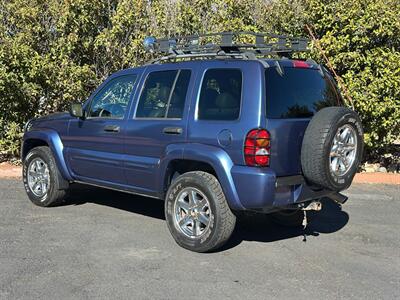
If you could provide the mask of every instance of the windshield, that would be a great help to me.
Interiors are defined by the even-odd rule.
[[[295,68],[288,67],[283,69],[283,75],[279,74],[276,68],[267,68],[265,72],[266,83],[267,115],[268,118],[307,118],[311,117],[319,110],[325,107],[332,106],[339,106],[341,102],[340,97],[336,91],[332,80],[328,75],[322,76],[319,71],[315,69]]]

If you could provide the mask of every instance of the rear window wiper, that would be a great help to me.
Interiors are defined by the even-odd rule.
[[[307,62],[309,62],[313,64],[314,65],[316,65],[320,74],[324,79],[325,75],[325,71],[324,73],[322,66],[312,59],[307,59]]]

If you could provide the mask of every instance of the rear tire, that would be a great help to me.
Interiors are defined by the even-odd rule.
[[[40,146],[29,151],[23,162],[23,181],[26,192],[29,198],[35,205],[43,207],[55,206],[61,204],[65,199],[67,191],[64,187],[69,185],[65,182],[61,182],[62,178],[60,174],[51,151],[47,146]],[[65,189],[61,189],[62,186]]]
[[[167,193],[165,203],[165,215],[168,228],[176,243],[189,250],[197,252],[206,252],[215,250],[223,245],[230,237],[234,229],[236,221],[236,217],[229,208],[220,184],[215,176],[205,172],[199,171],[185,173],[179,176],[170,186]]]

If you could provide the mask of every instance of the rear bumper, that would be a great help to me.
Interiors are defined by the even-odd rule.
[[[241,166],[234,166],[231,170],[232,176],[239,199],[242,205],[245,209],[271,211],[305,202],[323,197],[329,196],[335,192],[325,189],[316,190],[311,188],[305,181],[303,176],[299,175],[283,177],[277,177],[274,171],[269,168],[257,168]]]

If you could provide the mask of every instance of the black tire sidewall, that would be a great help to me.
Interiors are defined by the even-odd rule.
[[[52,196],[56,188],[57,182],[56,177],[57,175],[54,168],[55,166],[53,159],[49,155],[49,154],[44,151],[40,148],[35,148],[30,151],[27,155],[23,162],[23,181],[26,193],[31,201],[36,205],[44,207],[48,206],[52,204]],[[37,157],[41,158],[47,165],[49,170],[50,182],[50,186],[47,192],[43,197],[39,197],[34,194],[29,187],[28,182],[28,178],[27,174],[29,165],[31,161]]]
[[[359,165],[361,161],[363,149],[363,131],[361,126],[361,122],[359,118],[355,112],[348,110],[348,112],[343,115],[338,117],[335,121],[335,125],[329,133],[327,137],[326,142],[324,149],[324,155],[327,159],[325,161],[324,166],[327,177],[329,181],[327,185],[335,190],[342,190],[348,188],[351,184],[352,180],[356,173]],[[330,153],[333,142],[334,137],[340,127],[345,125],[349,125],[355,130],[356,134],[357,143],[356,156],[354,161],[351,167],[344,175],[337,177],[333,176],[330,170]]]
[[[206,181],[202,177],[195,174],[188,176],[185,174],[177,178],[170,187],[167,193],[165,204],[165,215],[168,227],[176,242],[181,246],[187,249],[198,252],[202,252],[206,251],[214,245],[218,236],[218,229],[220,225],[218,206],[215,203],[216,196],[213,190],[208,186]],[[202,191],[208,199],[212,213],[210,226],[206,230],[204,234],[197,238],[191,238],[187,236],[178,228],[174,218],[174,208],[177,197],[182,190],[187,187],[192,187]]]

